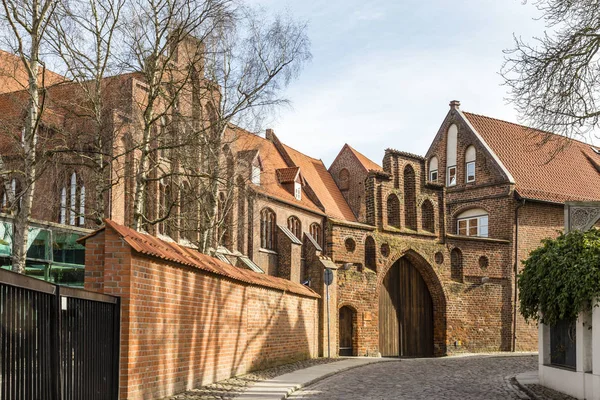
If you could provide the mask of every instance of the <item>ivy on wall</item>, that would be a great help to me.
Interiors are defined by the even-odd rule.
[[[580,312],[590,310],[595,299],[600,299],[600,229],[593,229],[586,232],[574,231],[567,234],[562,234],[555,239],[545,239],[541,247],[533,251],[524,263],[524,268],[518,279],[518,285],[520,293],[520,311],[526,320],[540,320],[540,312],[542,316],[541,323],[553,325],[560,320],[574,320]]]

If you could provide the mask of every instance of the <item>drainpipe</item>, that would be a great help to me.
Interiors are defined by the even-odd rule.
[[[514,252],[515,256],[514,263],[514,289],[513,312],[513,321],[512,344],[512,352],[516,352],[516,338],[517,320],[517,316],[518,308],[517,310],[518,292],[517,280],[518,278],[518,266],[519,260],[518,255],[518,251],[519,223],[519,209],[525,205],[525,199],[522,199],[522,202],[517,205],[515,209],[515,215],[514,219],[515,225],[515,233]]]

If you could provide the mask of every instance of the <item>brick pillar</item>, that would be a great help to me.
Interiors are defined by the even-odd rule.
[[[310,282],[310,288],[321,296],[318,307],[319,313],[319,325],[318,332],[319,356],[328,357],[328,335],[327,300],[329,300],[329,349],[331,357],[337,357],[338,353],[338,319],[339,315],[338,311],[337,288],[337,268],[333,262],[328,258],[323,256],[320,249],[316,248],[313,242],[307,239],[306,234],[304,239],[305,255],[305,261],[307,268],[308,277]],[[333,281],[329,288],[329,299],[327,299],[327,288],[324,281],[324,274],[327,267],[331,268],[333,272]]]
[[[280,229],[278,229],[277,238],[278,264],[277,271],[277,276],[297,283],[301,283],[301,262],[302,244],[297,240],[293,240],[290,236]]]

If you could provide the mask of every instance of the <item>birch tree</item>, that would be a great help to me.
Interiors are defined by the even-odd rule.
[[[48,27],[57,4],[56,0],[2,0],[2,19],[6,29],[4,36],[5,41],[12,46],[12,51],[20,60],[28,78],[26,114],[24,118],[22,135],[23,157],[20,174],[16,177],[20,183],[21,190],[18,194],[18,199],[13,202],[14,224],[12,256],[12,270],[23,274],[25,270],[29,223],[35,191],[35,184],[40,172],[38,168],[39,159],[37,145],[41,121],[44,110],[44,65],[41,59],[41,54],[46,38]]]
[[[510,99],[523,119],[536,128],[560,134],[572,138],[585,138],[600,126],[600,55],[600,3],[596,1],[574,0],[539,0],[534,2],[540,12],[548,30],[530,42],[515,36],[515,47],[506,51],[506,60],[501,72],[510,91]]]

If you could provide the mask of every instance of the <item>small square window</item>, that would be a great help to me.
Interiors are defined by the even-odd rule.
[[[456,185],[457,181],[456,168],[456,166],[450,166],[452,167],[448,167],[448,173],[447,182],[447,186],[452,186]]]
[[[438,172],[437,170],[434,170],[430,171],[430,181],[433,182],[437,182],[438,178]]]
[[[470,162],[466,163],[466,182],[474,182],[475,180],[475,162]]]

